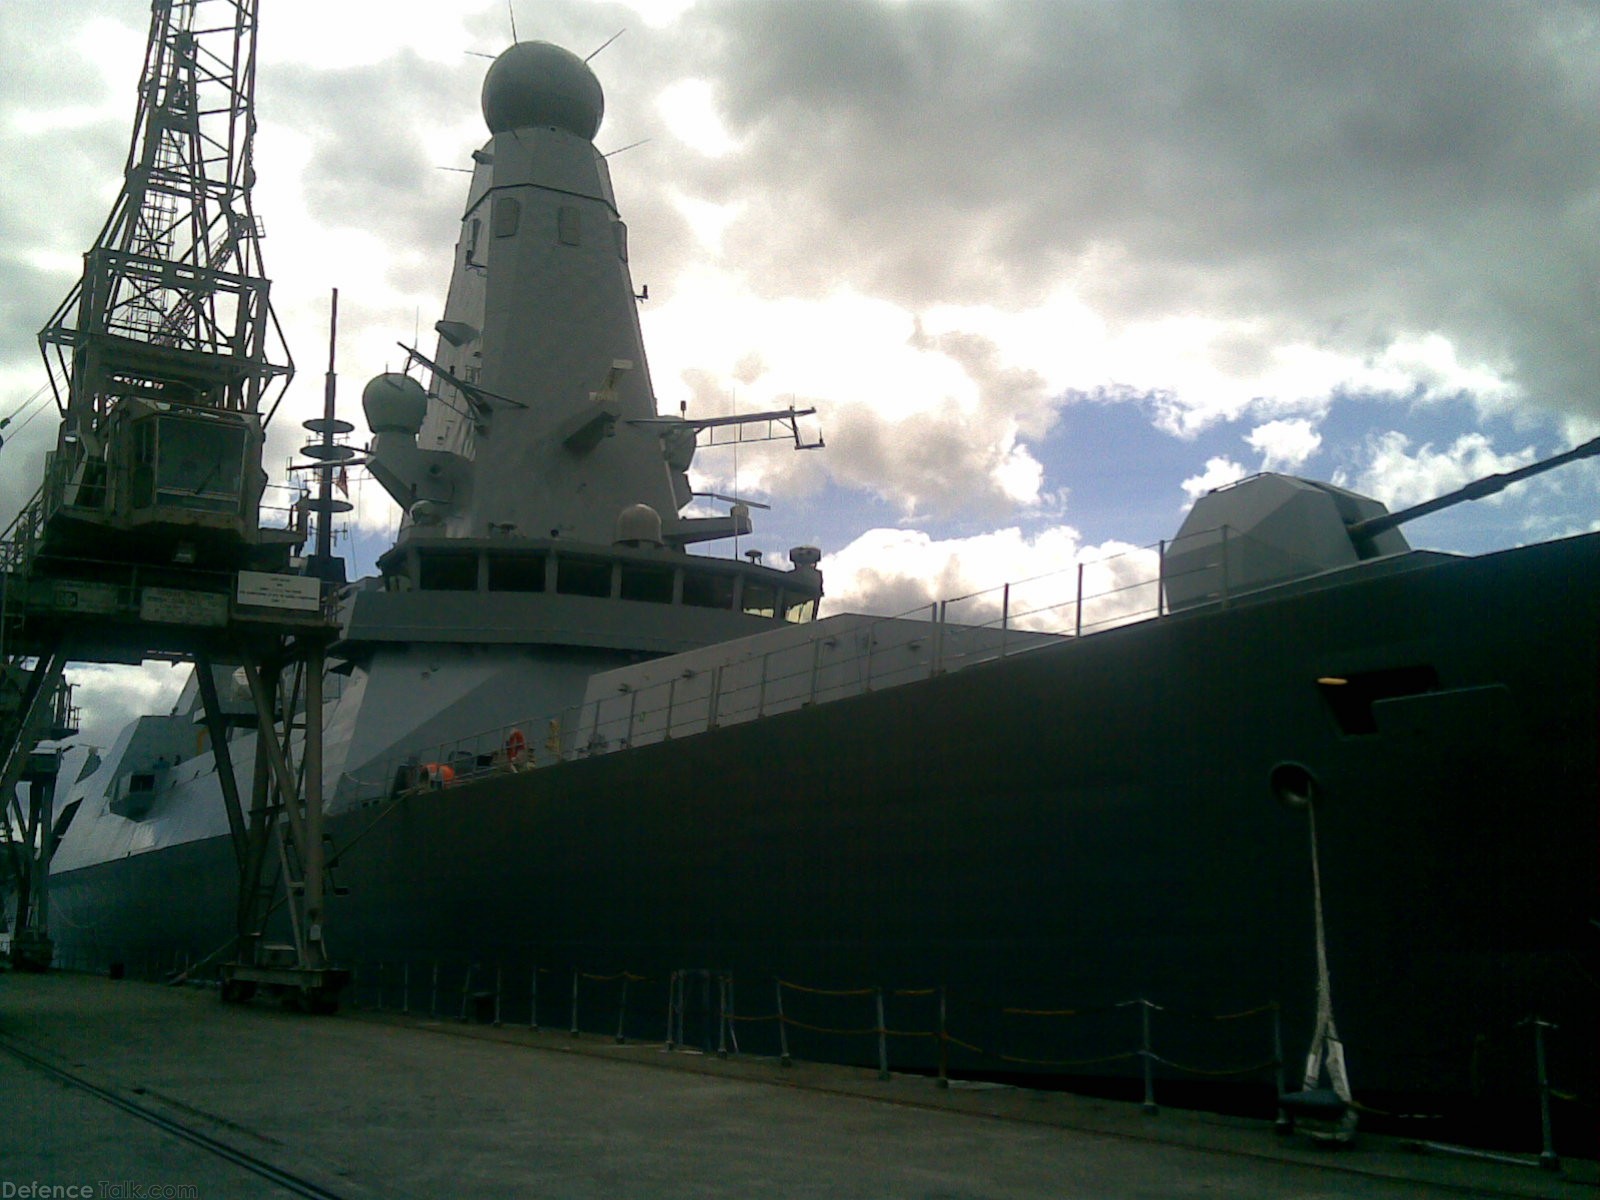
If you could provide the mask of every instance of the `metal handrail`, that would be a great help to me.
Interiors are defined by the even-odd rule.
[[[350,801],[371,803],[406,791],[448,787],[487,775],[543,767],[710,730],[920,680],[1170,615],[1167,599],[1169,543],[1162,542],[924,605],[828,636],[820,630],[810,640],[770,650],[758,658],[723,664],[534,717],[506,722],[464,737],[387,756],[374,774],[345,772],[338,783]],[[1224,527],[1217,542],[1219,558],[1191,569],[1191,573],[1217,572],[1218,589],[1206,595],[1225,606],[1230,600],[1226,554],[1245,536]]]

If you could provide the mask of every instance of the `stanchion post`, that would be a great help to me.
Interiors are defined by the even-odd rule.
[[[670,974],[667,1002],[665,1051],[674,1052],[676,1048],[674,1021],[674,1016],[676,1004],[676,995],[679,978],[679,970],[673,970]]]
[[[1151,1043],[1150,1020],[1150,1001],[1140,999],[1142,1042],[1141,1056],[1143,1063],[1143,1072],[1144,1094],[1142,1109],[1143,1115],[1156,1115],[1159,1111],[1154,1099],[1153,1088],[1153,1055]]]
[[[537,1016],[538,988],[538,981],[539,969],[536,963],[530,967],[530,1006],[529,1027],[530,1031],[537,1032],[539,1028]]]
[[[783,985],[781,980],[775,980],[775,987],[777,1016],[780,1044],[780,1067],[792,1067],[793,1061],[789,1052],[782,996]]]
[[[630,979],[625,972],[622,978],[622,984],[620,993],[618,1018],[615,1042],[619,1045],[625,1044],[625,1036],[624,1025],[627,1006],[627,998]]]
[[[1083,616],[1082,612],[1084,593],[1084,563],[1078,562],[1077,567],[1075,613],[1075,636],[1082,636]]]
[[[1158,617],[1166,615],[1165,596],[1165,557],[1167,546],[1167,539],[1160,539],[1158,546],[1157,610]]]
[[[943,1090],[949,1088],[948,1068],[947,996],[947,988],[941,984],[938,995],[938,1014],[939,1018],[938,1037],[938,1075],[935,1085]]]
[[[1282,1098],[1286,1093],[1286,1086],[1281,1019],[1281,1009],[1275,1001],[1271,1004],[1272,1018],[1273,1059],[1275,1064],[1275,1084],[1278,1100],[1277,1113],[1274,1124],[1274,1132],[1280,1136],[1287,1136],[1293,1133],[1293,1122],[1282,1105]]]
[[[377,990],[374,1009],[378,1012],[383,1012],[383,1006],[385,973],[385,965],[381,960],[377,966]]]
[[[880,986],[875,989],[879,1066],[878,1077],[880,1081],[888,1081],[890,1077],[887,1054],[887,1036],[884,993],[883,988]]]
[[[352,1008],[360,1009],[360,999],[358,965],[352,961],[350,976],[350,992]]]
[[[727,1031],[729,1018],[728,1007],[728,976],[718,976],[719,998],[719,1023],[717,1056],[721,1059],[727,1059]]]
[[[437,1021],[439,1015],[438,1004],[439,976],[439,961],[435,959],[432,966],[432,977],[430,1007],[430,1016]]]
[[[495,996],[493,1026],[499,1028],[502,1024],[502,992],[503,968],[501,964],[497,962],[495,978]]]
[[[1009,627],[1010,591],[1012,585],[1008,582],[1003,585],[1002,596],[1001,631],[1002,635],[1001,639],[1000,658],[1006,657]]]
[[[1544,1030],[1557,1028],[1554,1024],[1547,1022],[1536,1015],[1529,1019],[1533,1027],[1535,1044],[1537,1081],[1540,1105],[1542,1143],[1539,1164],[1542,1169],[1554,1172],[1561,1172],[1561,1163],[1553,1148],[1553,1134],[1550,1104],[1550,1092]]]
[[[579,1035],[578,1012],[579,986],[579,971],[575,968],[573,972],[570,1011],[571,1015],[570,1030],[570,1036],[576,1039]]]
[[[468,1019],[472,979],[476,964],[469,962],[463,979],[459,1019],[460,1023],[466,1023]]]
[[[403,963],[403,985],[402,1006],[401,1011],[403,1015],[409,1015],[409,960]]]

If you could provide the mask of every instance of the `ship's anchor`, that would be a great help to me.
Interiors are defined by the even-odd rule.
[[[1304,810],[1307,816],[1312,873],[1317,969],[1317,1016],[1307,1058],[1302,1090],[1280,1096],[1280,1107],[1287,1116],[1301,1123],[1312,1140],[1329,1145],[1347,1145],[1353,1141],[1358,1118],[1348,1079],[1343,1047],[1334,1019],[1327,954],[1315,812],[1318,787],[1309,770],[1297,763],[1283,763],[1273,769],[1271,780],[1275,794],[1286,806]]]

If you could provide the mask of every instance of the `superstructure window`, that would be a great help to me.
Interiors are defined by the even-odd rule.
[[[731,576],[694,571],[684,571],[682,604],[689,606],[729,610],[733,604],[733,580]]]
[[[557,565],[557,592],[561,594],[594,597],[609,597],[611,593],[611,566],[610,562],[561,557]]]
[[[770,618],[775,615],[777,603],[777,590],[771,584],[746,579],[742,596],[742,609],[747,614]]]
[[[791,623],[805,623],[813,620],[817,601],[813,598],[794,599],[786,596],[784,603],[784,619]]]
[[[659,603],[671,603],[673,586],[673,572],[671,568],[623,565],[621,569],[620,594],[622,599]]]
[[[421,555],[419,565],[421,590],[445,591],[475,591],[477,587],[478,566],[476,554],[446,553],[426,553]]]
[[[489,590],[495,592],[543,592],[545,585],[546,559],[543,554],[529,555],[504,555],[490,554],[488,564]]]

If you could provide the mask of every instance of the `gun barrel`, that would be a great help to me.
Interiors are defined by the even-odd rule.
[[[1463,502],[1484,498],[1522,480],[1580,459],[1600,455],[1600,436],[1553,457],[1507,472],[1490,475],[1473,481],[1454,491],[1405,509],[1350,524],[1347,529],[1353,540],[1368,539],[1404,523]]]

